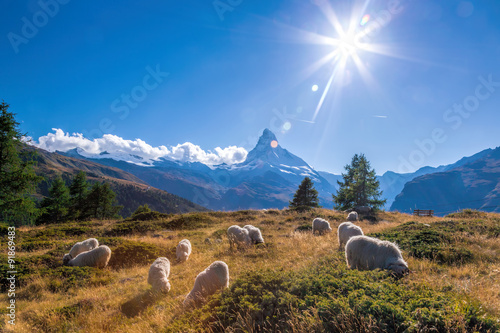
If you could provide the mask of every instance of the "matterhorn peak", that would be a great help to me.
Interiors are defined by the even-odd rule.
[[[264,129],[263,133],[260,137],[257,144],[257,147],[264,147],[266,148],[271,147],[276,148],[278,142],[276,137],[274,133],[268,129]],[[275,143],[272,142],[274,141]]]

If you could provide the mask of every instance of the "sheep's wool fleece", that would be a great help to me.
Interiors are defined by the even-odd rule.
[[[73,266],[77,266],[81,267],[86,266],[93,267],[102,268],[106,267],[110,259],[111,255],[111,250],[105,245],[101,245],[101,246],[86,252],[81,253],[73,259],[69,261],[68,265]]]
[[[193,288],[186,298],[185,303],[186,304],[192,301],[197,305],[201,304],[207,297],[224,288],[227,288],[229,284],[229,270],[227,264],[221,261],[215,261],[207,268],[196,277],[195,283]]]
[[[153,263],[150,267],[148,275],[148,284],[152,285],[154,290],[169,291],[170,289],[170,284],[168,279],[170,272],[170,263],[168,259],[164,257],[158,257]]]
[[[396,245],[388,241],[383,241],[375,238],[364,236],[355,236],[350,238],[346,245],[345,252],[347,264],[349,268],[363,270],[384,269],[388,268],[390,264],[399,263],[407,267],[407,263],[403,260],[401,252]]]
[[[188,239],[184,239],[179,242],[179,243],[176,248],[176,256],[179,261],[186,261],[189,257],[191,253],[192,249],[190,241]]]

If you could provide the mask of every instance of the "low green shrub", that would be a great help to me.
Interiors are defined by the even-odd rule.
[[[456,240],[456,232],[462,232],[466,231],[466,226],[452,221],[446,221],[433,223],[428,225],[412,221],[381,232],[369,234],[370,236],[397,243],[399,247],[406,251],[409,255],[418,258],[427,258],[443,264],[454,265],[458,265],[473,261],[474,257],[473,253],[469,250],[458,244]]]
[[[485,218],[487,217],[487,213],[472,209],[464,209],[460,211],[446,215],[446,217],[455,218]]]
[[[133,221],[131,222],[123,222],[114,224],[110,230],[107,230],[104,234],[105,236],[112,237],[129,235],[138,234],[142,234],[153,231],[157,231],[162,229],[160,225],[156,223],[148,222]]]
[[[95,286],[106,285],[112,282],[113,278],[108,270],[91,267],[60,266],[55,269],[43,271],[40,276],[48,276],[49,278],[47,289],[54,293],[65,292],[78,288]]]
[[[55,242],[51,241],[28,241],[26,242],[22,242],[18,244],[17,243],[16,250],[19,252],[31,252],[44,249],[48,249],[52,248],[56,245]]]
[[[112,252],[111,258],[108,264],[110,267],[115,269],[132,267],[138,265],[149,265],[154,262],[155,259],[159,257],[165,257],[167,251],[164,249],[152,244],[142,242],[130,241],[124,241],[123,243],[114,248],[111,248]]]
[[[318,264],[297,272],[287,272],[280,270],[251,271],[236,280],[222,294],[214,297],[201,311],[212,313],[202,324],[211,326],[212,330],[216,332],[232,331],[240,327],[242,318],[249,327],[258,327],[262,330],[286,332],[297,331],[296,322],[312,320],[319,331],[328,332],[362,331],[381,332],[410,332],[433,331],[445,332],[450,327],[454,327],[457,320],[463,323],[465,331],[493,332],[500,327],[493,319],[488,317],[474,301],[467,301],[467,306],[457,306],[463,302],[457,294],[429,289],[427,286],[400,280],[394,280],[389,273],[382,271],[366,271],[348,270],[338,257],[325,259]],[[295,313],[297,321],[290,320],[290,313]],[[313,312],[316,317],[309,317]]]
[[[52,310],[56,314],[61,315],[68,319],[89,311],[95,308],[98,301],[97,299],[83,299],[76,303],[68,306],[58,307]]]
[[[155,221],[160,220],[167,219],[173,216],[172,214],[161,213],[156,211],[148,211],[150,212],[144,211],[146,212],[140,212],[136,214],[135,213],[130,217],[125,220],[136,221]]]
[[[297,232],[311,232],[312,230],[312,226],[309,222],[308,224],[303,224],[299,226],[294,230]]]
[[[227,230],[225,229],[218,229],[210,235],[210,238],[221,239],[222,239],[222,237],[227,235]]]
[[[164,227],[171,230],[190,230],[207,227],[213,224],[215,221],[206,214],[198,213],[188,214],[181,215],[171,221],[164,224]]]

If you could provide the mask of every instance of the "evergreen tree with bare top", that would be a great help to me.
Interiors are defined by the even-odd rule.
[[[370,163],[363,154],[355,154],[350,165],[345,166],[346,173],[342,173],[343,181],[337,181],[339,188],[336,195],[333,194],[334,208],[340,210],[349,210],[361,206],[368,206],[374,209],[376,209],[385,204],[386,200],[381,200],[380,197],[382,193],[379,188],[379,182],[376,178],[375,170],[371,168]]]

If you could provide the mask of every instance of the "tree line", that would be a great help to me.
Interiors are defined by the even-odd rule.
[[[9,110],[9,105],[2,101],[0,105],[0,221],[17,226],[25,224],[59,222],[70,220],[82,220],[94,218],[105,218],[116,217],[118,212],[122,207],[116,205],[115,194],[107,183],[96,182],[91,184],[87,181],[85,173],[82,171],[73,178],[68,189],[61,177],[55,178],[49,190],[49,195],[40,202],[35,199],[37,185],[44,178],[36,175],[34,169],[36,152],[26,149],[26,135],[19,130],[19,124],[15,119],[15,114]]]
[[[57,222],[64,222],[70,220],[86,220],[94,218],[98,219],[113,218],[119,218],[118,213],[123,207],[116,205],[116,195],[108,183],[95,182],[91,184],[87,181],[86,174],[82,170],[75,176],[74,176],[68,188],[61,177],[57,177],[53,182],[49,190],[49,196],[43,199],[40,206],[40,215],[37,220],[37,224]]]

